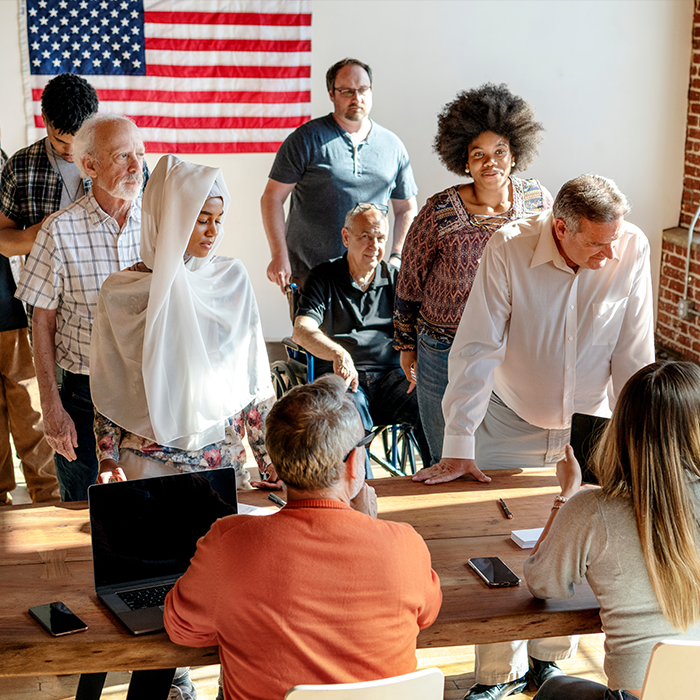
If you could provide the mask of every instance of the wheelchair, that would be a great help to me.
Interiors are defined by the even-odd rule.
[[[419,447],[411,427],[405,423],[400,425],[378,426],[381,439],[380,455],[370,451],[369,458],[393,476],[404,476],[417,473],[416,454],[420,454]],[[280,398],[295,386],[304,384],[314,379],[314,357],[288,337],[281,339],[287,354],[287,360],[279,360],[271,363],[271,376],[276,398]]]

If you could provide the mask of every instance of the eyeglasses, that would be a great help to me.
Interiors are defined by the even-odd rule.
[[[385,215],[389,214],[388,213],[388,206],[374,203],[361,202],[356,204],[350,212],[350,214],[354,214],[358,212],[367,211],[373,209]]]
[[[365,435],[347,454],[343,459],[343,462],[347,462],[351,454],[354,450],[359,448],[364,447],[368,449],[371,443],[379,430],[371,431],[365,430]]]
[[[333,91],[338,92],[341,96],[346,98],[350,98],[354,97],[355,93],[361,96],[365,95],[372,90],[371,86],[364,86],[359,88],[354,89],[350,88],[344,88],[340,89],[335,87],[334,86]]]

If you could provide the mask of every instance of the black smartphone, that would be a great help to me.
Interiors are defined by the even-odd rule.
[[[514,572],[498,557],[485,557],[481,558],[469,558],[468,563],[482,579],[486,584],[492,587],[499,587],[516,586],[520,584],[520,580]]]
[[[83,631],[88,629],[87,625],[81,620],[62,602],[54,602],[52,603],[36,606],[29,608],[29,612],[52,636],[60,636]]]
[[[597,484],[597,479],[592,472],[591,465],[593,452],[602,433],[610,418],[574,413],[572,417],[571,433],[569,442],[573,448],[574,454],[581,468],[583,483]]]

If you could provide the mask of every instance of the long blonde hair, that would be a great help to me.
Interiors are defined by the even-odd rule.
[[[602,436],[595,453],[594,468],[605,497],[631,497],[638,532],[650,581],[665,618],[674,628],[685,631],[700,620],[700,558],[698,550],[698,522],[687,477],[700,477],[700,367],[690,362],[658,362],[649,365],[632,376],[621,391],[613,416]]]

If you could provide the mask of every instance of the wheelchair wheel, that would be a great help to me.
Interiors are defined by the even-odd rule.
[[[271,364],[271,378],[277,400],[283,396],[292,388],[303,383],[301,379],[292,371],[286,362],[282,361],[277,361]]]

